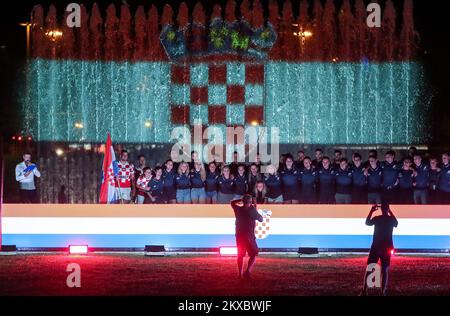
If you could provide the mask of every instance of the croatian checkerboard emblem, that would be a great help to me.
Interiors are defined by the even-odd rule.
[[[175,126],[191,126],[200,125],[204,127],[213,125],[223,130],[230,126],[240,126],[244,127],[251,126],[257,121],[260,125],[264,120],[264,64],[260,63],[225,62],[221,63],[201,62],[199,63],[171,64],[171,89],[170,93],[171,111],[171,123]]]
[[[273,213],[269,210],[258,210],[258,212],[262,215],[263,219],[263,221],[262,222],[256,221],[255,230],[255,237],[258,239],[265,239],[270,233],[270,221],[272,214]]]
[[[164,25],[160,35],[161,42],[170,61],[170,119],[173,127],[186,127],[191,129],[191,134],[194,129],[212,127],[220,130],[225,134],[227,127],[234,127],[265,126],[264,100],[265,74],[265,63],[273,46],[276,41],[277,35],[273,26],[269,21],[266,25],[253,25],[243,18],[233,22],[223,21],[220,16],[214,16],[208,25],[193,23],[191,27],[181,28],[171,23]]]

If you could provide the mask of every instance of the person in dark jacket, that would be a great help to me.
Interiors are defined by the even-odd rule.
[[[208,166],[208,170],[206,175],[205,186],[206,203],[209,204],[215,204],[217,203],[217,199],[218,181],[219,176],[217,172],[217,167],[215,162],[211,162]]]
[[[294,167],[294,162],[292,156],[287,156],[285,163],[285,168],[280,172],[281,184],[282,184],[283,200],[285,204],[298,204],[299,187],[298,178],[299,177],[298,172]]]
[[[411,159],[407,157],[403,159],[403,165],[399,172],[398,177],[399,188],[398,195],[399,195],[397,201],[401,204],[408,205],[413,204],[413,200],[414,178],[415,172],[412,168],[412,163]]]
[[[279,204],[283,203],[283,200],[281,184],[281,179],[277,172],[276,166],[270,165],[266,168],[268,173],[265,177],[264,182],[266,186],[267,191],[266,195],[267,203],[272,204]]]
[[[312,162],[312,166],[317,170],[321,168],[322,166],[323,154],[323,150],[321,148],[317,148],[315,151],[315,158]]]
[[[190,188],[191,186],[190,177],[189,164],[186,162],[181,162],[178,168],[178,171],[175,178],[176,195],[177,203],[180,204],[191,204],[191,192]]]
[[[295,162],[295,167],[298,171],[302,169],[303,167],[303,161],[306,156],[304,151],[303,150],[299,150],[297,153],[297,160]]]
[[[165,202],[169,204],[174,204],[177,202],[176,199],[176,191],[175,184],[176,172],[174,168],[174,164],[172,160],[167,160],[165,164],[165,169],[163,172],[163,177],[162,175],[164,185],[163,188],[163,194]]]
[[[336,204],[352,204],[352,184],[353,178],[352,171],[348,165],[348,161],[345,157],[340,160],[340,165],[339,169],[335,171],[336,195],[335,193]]]
[[[206,173],[204,165],[201,161],[198,160],[194,162],[194,166],[189,175],[190,176],[191,192],[191,200],[193,204],[205,204],[206,202],[205,184],[206,178]]]
[[[439,166],[437,158],[431,158],[430,161],[429,182],[429,189],[428,193],[429,199],[430,204],[434,205],[439,204],[438,193],[437,189],[438,185],[439,178],[441,171],[440,167]]]
[[[231,200],[233,200],[234,192],[235,181],[234,180],[230,173],[230,168],[227,166],[223,166],[221,172],[221,176],[219,176],[218,181],[218,203],[221,204],[226,204],[230,203]]]
[[[144,204],[164,204],[165,202],[163,193],[164,187],[163,172],[162,167],[158,166],[156,166],[154,171],[154,175],[150,181],[148,185],[150,189],[150,190],[149,194],[145,196]]]
[[[417,154],[413,157],[414,161],[414,169],[415,167],[414,182],[413,184],[414,188],[413,198],[415,204],[428,204],[429,175],[430,171],[430,166],[424,162],[420,154]]]
[[[334,152],[334,156],[333,160],[332,167],[334,170],[338,170],[340,166],[340,162],[342,158],[344,158],[341,150],[337,149]]]
[[[235,184],[234,189],[234,200],[238,199],[242,199],[242,198],[248,191],[248,178],[246,175],[245,171],[245,167],[243,164],[239,164],[236,175],[235,174],[234,181]]]
[[[354,153],[352,156],[352,168],[351,166],[352,172],[352,204],[367,204],[367,179],[365,173],[365,169],[362,162],[362,156],[358,153]]]
[[[304,168],[299,172],[300,190],[300,203],[305,204],[314,204],[317,202],[316,197],[316,188],[318,180],[318,174],[316,170],[315,170],[309,157],[305,157],[304,162]],[[322,160],[320,160],[320,164],[316,164],[321,168],[322,164]]]
[[[446,205],[450,204],[450,157],[448,153],[443,153],[442,156],[442,163],[440,169],[441,169],[437,188],[438,188],[438,193],[440,202],[442,205]]]
[[[331,161],[329,157],[324,157],[322,161],[322,168],[318,172],[318,180],[319,202],[321,204],[335,204],[335,180],[334,171],[331,166]]]
[[[382,176],[382,194],[383,200],[389,203],[393,203],[397,201],[398,186],[399,182],[398,181],[398,177],[400,170],[400,168],[395,160],[395,151],[388,151],[385,156],[385,161],[381,164]]]
[[[379,207],[378,205],[373,206],[366,220],[366,226],[375,226],[372,245],[370,251],[367,264],[377,264],[380,259],[381,261],[382,280],[381,284],[382,288],[382,294],[387,296],[388,276],[388,271],[390,264],[391,255],[394,248],[392,235],[393,233],[393,229],[398,226],[398,222],[392,211],[390,209],[389,204],[383,203],[381,206],[382,215],[372,218],[373,215]],[[369,275],[369,271],[367,271],[364,278],[363,295],[367,295],[367,280]]]
[[[368,192],[367,197],[368,203],[373,205],[377,204],[381,204],[382,200],[381,194],[382,178],[382,171],[380,165],[376,156],[369,156],[368,165],[365,171],[365,173],[367,180],[367,188]]]
[[[263,217],[258,213],[256,204],[251,195],[246,195],[241,199],[231,201],[231,207],[233,208],[236,220],[235,227],[236,244],[238,249],[237,265],[238,263],[239,278],[250,278],[258,253],[258,246],[256,242],[255,231],[255,221],[263,222]],[[246,253],[248,253],[249,257],[245,273],[243,273],[243,259]]]
[[[249,170],[248,179],[248,192],[249,194],[253,194],[255,187],[255,186],[258,181],[262,181],[264,177],[263,176],[260,172],[258,165],[256,163],[252,163],[250,166]]]

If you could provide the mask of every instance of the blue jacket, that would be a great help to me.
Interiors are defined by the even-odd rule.
[[[340,168],[335,172],[336,192],[336,193],[341,194],[351,194],[352,188],[353,177],[353,173],[351,169],[349,167],[348,169],[344,170]]]
[[[367,178],[368,188],[368,193],[376,193],[380,191],[382,184],[382,170],[380,166],[377,166],[374,170],[372,167],[368,167],[368,171],[367,169],[368,174]]]
[[[218,181],[219,175],[215,173],[211,173],[210,171],[207,171],[207,174],[205,182],[205,190],[208,192],[212,192],[217,191],[218,185]]]
[[[163,195],[164,181],[162,178],[159,180],[154,179],[156,178],[152,178],[149,183],[148,186],[150,187],[151,191],[150,191],[152,196],[155,197],[160,197]]]
[[[165,170],[164,169],[162,177],[164,181],[164,188],[169,189],[174,189],[175,187],[175,180],[176,174],[174,170],[173,169],[169,172]]]
[[[407,170],[401,169],[399,172],[398,178],[399,182],[399,187],[402,189],[409,189],[413,188],[413,180],[414,182],[413,175],[413,170]]]
[[[299,177],[298,172],[296,169],[290,169],[285,168],[280,174],[283,190],[288,190],[292,191],[293,190],[297,190],[298,186]]]
[[[416,175],[414,178],[415,188],[419,190],[423,190],[428,188],[429,186],[429,180],[430,174],[429,172],[430,168],[427,164],[423,163],[420,166],[416,167]]]
[[[266,197],[274,199],[282,195],[281,184],[281,178],[277,175],[269,175],[265,177],[265,183],[267,188],[267,192]]]
[[[335,183],[335,178],[334,171],[331,167],[328,169],[321,168],[318,172],[318,178],[319,184],[322,189],[327,188],[333,188]]]
[[[183,174],[177,174],[175,180],[176,189],[179,190],[191,189],[190,188],[190,179],[189,175]]]
[[[299,177],[301,184],[302,191],[304,189],[310,188],[308,189],[314,188],[318,181],[318,174],[316,170],[312,168],[308,170],[304,169],[299,173]]]
[[[438,189],[444,192],[450,192],[450,164],[446,165],[442,165],[438,183]]]
[[[392,189],[396,187],[397,187],[397,182],[399,173],[401,168],[400,168],[396,162],[394,162],[390,164],[386,162],[381,163],[382,177],[382,187],[385,189]]]
[[[190,183],[192,188],[202,188],[204,187],[204,183],[202,179],[201,180],[201,175],[200,171],[199,171],[194,170],[190,172]]]
[[[352,176],[353,186],[358,187],[365,187],[367,183],[367,180],[364,172],[366,171],[362,165],[360,167],[356,167],[356,166],[351,167],[352,172]]]
[[[231,177],[227,179],[225,178],[221,175],[218,179],[218,191],[224,194],[233,194],[234,192],[234,181]]]
[[[247,192],[247,186],[248,180],[246,175],[240,176],[241,175],[237,174],[234,180],[235,182],[235,188],[234,193],[237,195],[245,195]]]

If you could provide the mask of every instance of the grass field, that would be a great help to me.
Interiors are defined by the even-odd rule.
[[[259,256],[254,272],[253,281],[241,281],[237,279],[235,258],[214,256],[189,256],[147,257],[135,254],[92,254],[88,256],[72,256],[61,254],[20,254],[16,256],[0,256],[0,295],[177,295],[200,296],[214,295],[239,296],[318,295],[358,295],[362,281],[366,258],[361,256],[313,258],[269,257]],[[389,294],[394,296],[411,295],[450,295],[450,258],[410,257],[395,256],[392,260]],[[69,274],[66,270],[68,263],[78,263],[81,268],[81,288],[67,288],[66,279]]]

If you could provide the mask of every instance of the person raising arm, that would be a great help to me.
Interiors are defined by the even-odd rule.
[[[250,278],[252,269],[256,260],[256,256],[258,255],[258,248],[255,235],[255,221],[263,222],[263,217],[258,213],[256,204],[251,195],[244,195],[243,199],[233,200],[231,202],[231,207],[233,208],[236,220],[235,225],[236,225],[235,230],[236,242],[238,250],[238,256],[237,261],[240,280],[243,276],[246,280]],[[243,274],[243,258],[247,252],[249,256],[246,272]]]
[[[374,205],[371,209],[366,219],[366,226],[375,226],[374,230],[373,239],[367,263],[368,265],[377,264],[379,260],[381,261],[382,285],[382,294],[387,296],[388,275],[388,271],[390,264],[391,255],[394,248],[392,235],[393,233],[393,228],[398,227],[398,221],[393,213],[390,209],[389,204],[384,202],[381,206],[382,215],[373,217],[373,215],[379,207],[378,205]],[[367,295],[367,279],[369,275],[368,270],[365,275],[363,289],[363,295]]]

